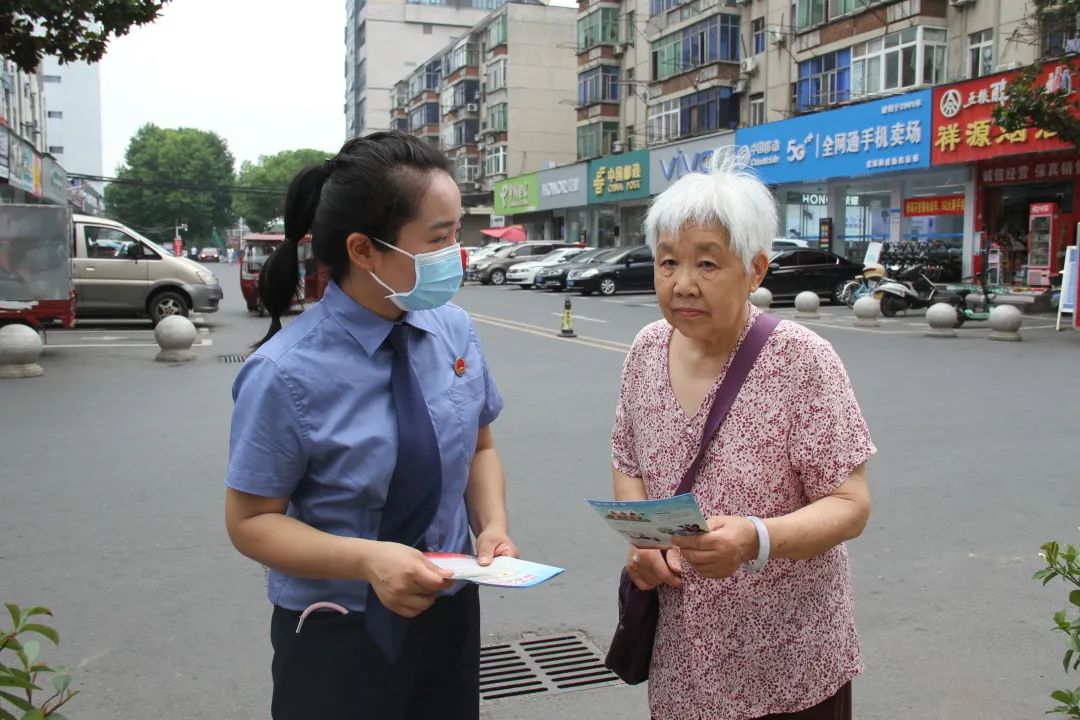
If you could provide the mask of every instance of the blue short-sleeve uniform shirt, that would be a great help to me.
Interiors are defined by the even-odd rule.
[[[410,439],[398,436],[390,380],[393,355],[386,340],[394,324],[357,304],[332,282],[322,300],[288,325],[246,360],[233,386],[234,405],[226,486],[246,493],[289,500],[288,514],[315,528],[339,536],[376,539],[400,443]],[[415,328],[410,343],[410,357],[433,421],[442,464],[442,495],[437,513],[424,538],[431,551],[468,552],[471,544],[464,494],[479,429],[492,423],[504,404],[488,370],[475,329],[466,311],[448,304],[435,310],[407,313],[403,319]],[[290,610],[302,610],[316,601],[336,602],[354,611],[363,611],[368,585],[362,581],[302,579],[271,571],[268,586],[269,601]]]

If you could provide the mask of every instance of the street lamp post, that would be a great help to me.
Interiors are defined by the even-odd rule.
[[[180,235],[180,231],[182,230],[186,232],[188,228],[187,224],[181,224],[177,219],[174,225],[174,256],[181,257],[183,253],[183,241]]]

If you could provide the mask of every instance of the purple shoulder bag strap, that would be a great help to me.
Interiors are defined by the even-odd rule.
[[[736,352],[718,389],[710,410],[697,454],[684,475],[675,494],[680,495],[690,491],[696,479],[696,475],[708,447],[732,406],[757,358],[772,332],[781,320],[777,316],[762,312],[754,322]]]

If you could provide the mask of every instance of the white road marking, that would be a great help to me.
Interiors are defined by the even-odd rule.
[[[48,344],[44,346],[46,350],[52,348],[61,349],[105,348],[155,348],[159,346],[155,343],[87,343],[83,344]],[[208,347],[214,343],[211,339],[207,338],[193,344],[193,347]]]
[[[576,320],[584,320],[584,321],[600,323],[604,324],[608,324],[609,321],[593,318],[578,314],[573,314],[573,319]],[[562,313],[558,312],[552,312],[551,315],[558,317],[562,317]]]
[[[530,334],[558,342],[576,344],[614,352],[624,355],[630,350],[630,344],[585,337],[564,338],[560,336],[556,330],[502,318],[471,313],[471,317],[477,322],[523,333]]]

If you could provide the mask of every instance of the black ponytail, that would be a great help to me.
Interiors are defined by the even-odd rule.
[[[258,280],[258,292],[261,303],[271,317],[271,325],[266,335],[257,343],[256,348],[265,343],[282,328],[281,318],[290,308],[299,291],[299,269],[298,244],[311,229],[323,187],[330,176],[332,166],[329,161],[325,163],[306,167],[297,174],[291,183],[286,196],[284,217],[285,221],[285,241],[265,261]]]
[[[312,236],[312,251],[316,259],[328,268],[331,278],[340,284],[348,272],[350,264],[345,240],[353,233],[359,232],[395,245],[400,228],[419,214],[419,205],[433,172],[452,173],[452,167],[445,155],[429,142],[397,131],[376,133],[347,141],[337,156],[323,163],[304,168],[293,180],[287,192],[284,215],[286,240],[265,262],[258,283],[259,297],[272,319],[268,333],[255,347],[266,342],[281,329],[281,316],[288,312],[297,293],[299,278],[298,244],[309,231]],[[376,242],[375,247],[381,251],[390,251]]]

